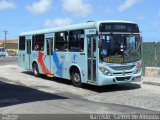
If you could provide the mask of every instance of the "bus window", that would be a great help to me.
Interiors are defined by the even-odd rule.
[[[19,39],[19,50],[25,50],[25,36],[20,36]]]
[[[43,51],[44,49],[44,34],[38,34],[40,35],[36,35],[33,37],[32,44],[32,49],[36,51]]]
[[[53,51],[52,53],[53,49],[53,38],[48,38],[46,39],[47,47],[47,55],[53,55]]]
[[[0,47],[0,52],[4,52],[6,50],[2,47]]]
[[[35,50],[35,36],[33,34],[32,39],[32,50]]]
[[[84,36],[84,30],[76,30],[74,31],[70,31],[69,34],[69,50],[73,52],[82,52],[84,49],[84,38],[85,34]]]
[[[68,39],[67,41],[68,37],[68,32],[58,32],[60,33],[55,33],[55,47],[54,47],[56,51],[67,51],[68,47]]]

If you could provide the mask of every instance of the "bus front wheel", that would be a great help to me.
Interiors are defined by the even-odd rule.
[[[74,70],[73,72],[72,70],[71,77],[71,78],[73,86],[78,87],[82,87],[81,79],[80,72],[78,70]]]
[[[35,63],[33,65],[33,73],[35,77],[39,77],[40,74],[39,73],[38,65]]]

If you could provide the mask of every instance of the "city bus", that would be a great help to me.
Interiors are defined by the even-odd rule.
[[[20,33],[19,40],[19,46],[18,57],[19,65],[24,69],[33,71],[34,76],[39,77],[39,75],[44,74],[50,77],[56,77],[71,80],[74,86],[81,87],[83,83],[100,86],[116,84],[133,83],[141,83],[141,71],[142,73],[141,64],[141,43],[142,45],[141,33],[137,24],[133,22],[125,21],[119,21],[89,21],[85,23],[52,28],[47,29],[28,32]]]

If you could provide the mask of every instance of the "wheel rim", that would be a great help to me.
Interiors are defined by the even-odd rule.
[[[80,77],[78,73],[75,73],[73,77],[73,79],[76,83],[80,82]]]
[[[37,75],[38,73],[35,65],[34,67],[34,74]]]

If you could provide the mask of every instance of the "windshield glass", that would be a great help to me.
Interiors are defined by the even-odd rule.
[[[141,59],[141,46],[140,37],[139,35],[129,34],[110,34],[108,35],[102,35],[100,39],[102,40],[102,44],[100,48],[100,59],[105,62],[114,63],[126,63],[133,62],[137,61]]]
[[[4,52],[4,48],[0,48],[0,52]]]

